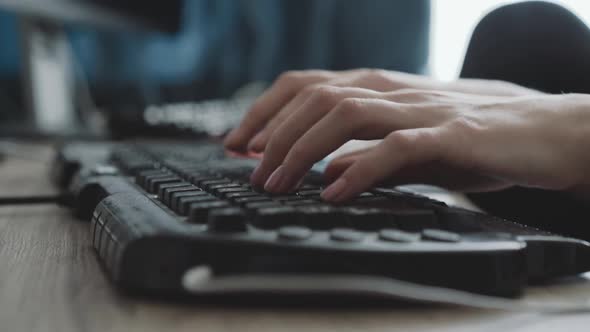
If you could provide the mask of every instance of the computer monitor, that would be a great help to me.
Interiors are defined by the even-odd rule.
[[[180,29],[183,0],[150,1],[132,0],[0,0],[0,9],[12,12],[19,15],[22,40],[24,95],[27,101],[28,117],[36,130],[44,134],[66,135],[79,132],[81,122],[74,106],[74,86],[71,48],[63,28],[65,24],[89,25],[112,30],[130,29],[137,30],[155,30],[167,33],[172,33]]]

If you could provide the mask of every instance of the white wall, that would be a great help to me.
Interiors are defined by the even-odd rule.
[[[439,79],[450,80],[457,77],[471,32],[481,18],[492,9],[504,4],[519,2],[515,0],[432,0],[432,33],[430,65],[432,74]],[[574,12],[590,24],[590,0],[554,0],[553,2],[565,6]]]

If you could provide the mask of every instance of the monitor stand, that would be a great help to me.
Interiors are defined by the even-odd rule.
[[[22,17],[21,23],[24,95],[26,99],[29,120],[40,133],[49,135],[66,136],[80,132],[80,122],[74,104],[74,77],[72,71],[71,50],[63,27],[57,23],[45,21],[39,19]]]

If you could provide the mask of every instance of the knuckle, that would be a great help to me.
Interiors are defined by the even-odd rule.
[[[387,70],[383,69],[367,69],[365,73],[366,73],[366,76],[377,79],[381,79],[385,78],[389,79],[390,78],[390,74]]]
[[[411,136],[399,131],[397,131],[390,134],[385,138],[384,143],[388,148],[398,151],[412,151],[415,146],[416,140]]]
[[[470,136],[475,133],[483,130],[484,128],[477,120],[471,117],[463,115],[455,119],[450,122],[449,126],[452,131],[464,135]]]
[[[376,88],[383,87],[387,87],[394,83],[394,79],[392,75],[389,71],[382,69],[371,69],[367,70],[363,78],[369,86],[372,86]]]
[[[346,98],[338,102],[334,110],[335,116],[342,119],[352,119],[357,118],[362,109],[363,103],[364,103],[361,99],[357,98]]]
[[[327,106],[336,103],[339,97],[338,89],[334,87],[323,85],[317,85],[310,88],[310,95],[313,100],[313,102],[318,104]]]
[[[282,85],[291,85],[295,84],[300,81],[305,72],[302,71],[287,71],[281,74],[280,74],[276,81],[277,84]]]

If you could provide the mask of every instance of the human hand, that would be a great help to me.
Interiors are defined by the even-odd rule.
[[[325,176],[334,182],[323,192],[322,197],[330,202],[346,200],[380,182],[454,184],[469,190],[491,190],[516,185],[558,190],[577,190],[588,186],[587,168],[590,162],[586,152],[590,143],[590,97],[585,95],[549,95],[514,97],[481,96],[435,91],[420,91],[406,90],[384,93],[360,89],[330,87],[324,91],[331,98],[319,98],[308,101],[276,129],[266,147],[262,162],[252,175],[252,183],[271,192],[286,192],[294,189],[313,164],[351,139],[384,139],[377,146],[338,158],[329,165]]]
[[[326,90],[331,87],[360,88],[355,95],[352,88],[350,97],[370,97],[370,92],[390,92],[402,89],[409,89],[432,90],[461,92],[482,95],[513,95],[534,94],[538,92],[505,82],[485,80],[463,79],[445,83],[423,76],[391,71],[372,69],[358,69],[340,72],[319,70],[297,71],[287,72],[280,76],[270,88],[259,98],[254,103],[240,125],[227,136],[224,143],[228,149],[241,151],[248,150],[259,152],[263,151],[269,139],[280,124],[309,100],[331,98],[326,96]]]

